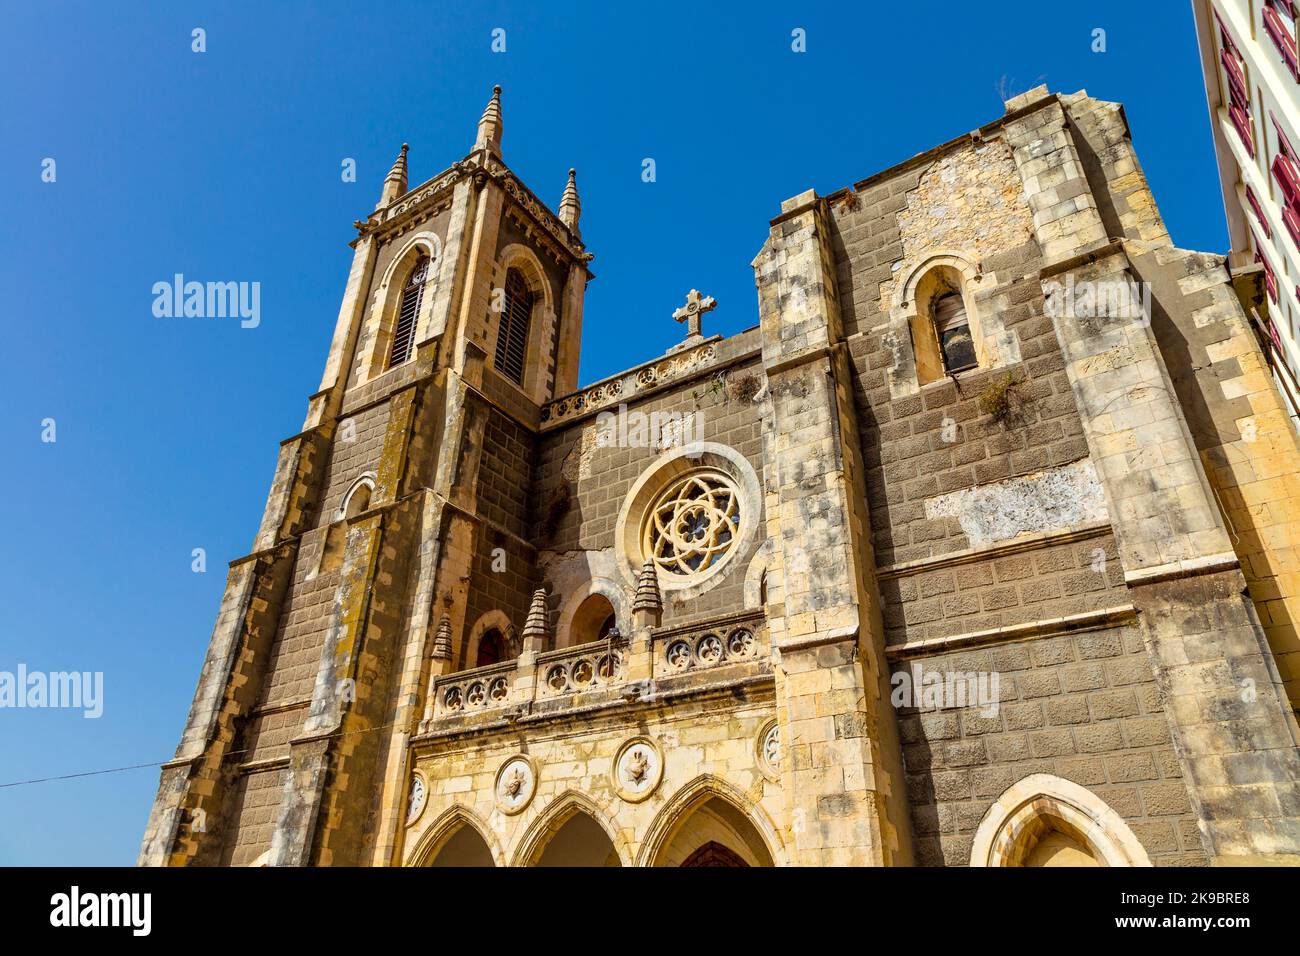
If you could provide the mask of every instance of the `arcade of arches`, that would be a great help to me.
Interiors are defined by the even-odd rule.
[[[758,829],[739,808],[719,796],[710,796],[687,808],[665,832],[649,865],[659,867],[773,867],[773,856]],[[522,865],[542,867],[621,867],[625,862],[604,827],[584,809],[574,809],[556,816],[533,847]],[[468,820],[460,820],[450,835],[443,838],[426,858],[424,865],[439,867],[481,867],[497,865],[487,841]]]
[[[1150,865],[1129,833],[1104,834],[1099,845],[1097,832],[1088,833],[1089,807],[1063,805],[1056,796],[1039,795],[1015,812],[1000,817],[995,806],[986,825],[996,831],[986,860],[973,859],[971,863],[1008,867],[1094,867],[1117,864]],[[643,865],[659,867],[770,867],[776,865],[766,840],[748,816],[731,801],[708,792],[685,807],[661,832]],[[518,865],[542,867],[619,867],[627,865],[605,827],[581,806],[570,805],[553,815]],[[493,850],[475,825],[462,817],[425,855],[422,865],[438,867],[489,867],[497,865]],[[1095,802],[1102,817],[1110,812],[1099,800]],[[975,856],[981,855],[978,839]]]

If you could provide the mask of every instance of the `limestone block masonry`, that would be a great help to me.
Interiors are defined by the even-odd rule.
[[[283,442],[252,552],[233,561],[181,744],[164,770],[138,858],[141,865],[402,866],[980,866],[1300,864],[1300,635],[1300,451],[1234,282],[1221,257],[1175,248],[1160,217],[1119,105],[1038,88],[1008,101],[1003,117],[825,197],[810,190],[784,201],[754,259],[758,325],[728,339],[708,333],[709,290],[683,290],[681,344],[578,389],[583,300],[593,261],[580,232],[579,174],[556,175],[557,215],[505,165],[503,91],[494,89],[465,157],[413,189],[404,145],[358,233],[320,389],[310,397],[303,431]]]

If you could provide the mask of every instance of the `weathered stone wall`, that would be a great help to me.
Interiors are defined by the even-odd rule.
[[[247,866],[255,863],[270,847],[275,819],[284,785],[285,772],[282,767],[242,774],[232,797],[234,808],[228,825],[227,838],[220,864],[228,866]]]
[[[532,481],[532,463],[535,456],[536,440],[534,434],[498,412],[493,411],[489,415],[484,433],[477,494],[478,513],[485,520],[517,537],[528,537],[528,496]]]
[[[1217,861],[1300,858],[1300,832],[1296,824],[1297,734],[1263,630],[1245,593],[1245,579],[1214,489],[1203,468],[1170,372],[1148,318],[1123,310],[1065,308],[1052,315],[1090,450],[1103,484],[1120,557],[1182,767],[1187,790],[1208,854]],[[1085,104],[1076,97],[1040,99],[1040,107],[1012,116],[1006,126],[1035,214],[1035,233],[1049,260],[1040,273],[1043,286],[1126,286],[1139,273],[1133,259],[1167,243],[1152,200],[1136,170],[1117,111],[1090,109],[1093,138],[1080,148],[1074,119]],[[1173,293],[1153,282],[1161,307],[1199,324],[1186,299],[1198,290],[1193,281]],[[1108,184],[1128,176],[1127,188],[1099,204],[1082,183],[1098,181],[1098,173]],[[1142,238],[1105,239],[1116,217],[1129,236],[1135,229]],[[1116,146],[1097,150],[1107,128]],[[1168,248],[1155,250],[1154,259],[1180,257]],[[1216,297],[1223,306],[1232,300],[1225,287]]]
[[[1022,550],[985,555],[963,555],[950,563],[930,562],[901,565],[879,572],[887,639],[890,646],[955,638],[961,635],[994,631],[1124,606],[1129,602],[1112,535],[1104,527],[1074,535],[1029,537],[1018,545]]]
[[[476,662],[468,659],[470,630],[486,614],[496,611],[502,612],[513,626],[516,636],[522,631],[532,594],[538,583],[535,551],[523,542],[497,531],[485,524],[479,523],[470,579],[467,583],[465,606],[465,631],[460,660],[462,667],[474,667]],[[495,550],[500,549],[504,554],[499,561]]]
[[[319,663],[319,654],[339,580],[339,568],[321,569],[322,552],[329,530],[322,528],[305,534],[294,569],[294,575],[277,632],[277,638],[270,650],[266,678],[258,707],[276,707],[309,700]],[[254,749],[246,759],[258,759],[265,756]]]
[[[388,404],[378,404],[357,412],[352,418],[354,440],[344,441],[336,433],[322,483],[326,489],[312,521],[317,527],[304,533],[297,551],[292,574],[272,641],[266,651],[265,673],[258,690],[258,700],[237,732],[230,759],[233,766],[245,766],[268,760],[288,760],[290,740],[302,729],[319,669],[321,650],[331,618],[338,583],[344,530],[335,520],[344,495],[362,473],[377,471],[388,418]],[[280,778],[280,768],[239,775],[223,849],[224,861],[243,865],[268,849],[281,787],[267,792]],[[333,525],[337,561],[331,568],[323,553]]]
[[[918,394],[891,400],[882,369],[890,362],[890,352],[878,334],[865,335],[849,342],[859,387],[859,417],[877,560],[883,565],[934,557],[973,546],[957,518],[927,515],[926,503],[943,495],[1041,473],[1087,458],[1087,448],[1050,323],[1041,317],[1041,295],[1037,311],[1026,302],[1003,313],[1008,326],[1020,339],[1026,362],[1005,369],[973,370],[957,378],[923,387]],[[980,394],[999,387],[1011,375],[1010,416],[1001,422],[980,410]],[[1060,528],[1083,522],[1063,517]]]
[[[1171,739],[1163,701],[1137,628],[1122,626],[1087,632],[1039,638],[894,662],[896,675],[916,666],[941,673],[998,672],[1000,699],[995,707],[902,707],[900,723],[919,864],[962,866],[970,864],[973,834],[997,797],[1029,774],[1048,773],[1087,787],[1125,820],[1155,865],[1203,865],[1207,859]]]
[[[1232,542],[1292,707],[1300,707],[1300,515],[1295,503],[1300,497],[1300,444],[1242,305],[1232,291],[1222,257],[1158,247],[1132,249],[1135,272],[1156,289],[1151,326],[1204,467],[1231,532]],[[1178,302],[1179,308],[1165,308],[1162,302]]]

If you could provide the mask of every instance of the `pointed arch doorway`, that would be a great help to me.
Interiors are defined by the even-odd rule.
[[[496,865],[492,852],[483,836],[470,824],[463,822],[438,844],[424,865],[431,867],[492,867]]]
[[[774,862],[765,840],[748,817],[728,800],[715,795],[693,805],[672,828],[656,854],[651,865],[661,867],[772,867]]]

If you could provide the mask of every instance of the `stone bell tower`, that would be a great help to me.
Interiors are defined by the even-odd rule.
[[[535,434],[545,402],[576,387],[584,294],[591,258],[580,237],[576,173],[570,169],[557,216],[504,164],[501,89],[497,87],[483,112],[470,153],[434,178],[408,190],[408,147],[403,145],[371,214],[355,223],[354,255],[320,387],[311,397],[303,430],[281,442],[269,498],[250,553],[233,561],[193,703],[174,759],[165,765],[139,857],[141,865],[348,865],[389,863],[396,854],[409,774],[409,739],[420,723],[425,686],[431,678],[521,642],[506,623],[490,641],[465,629],[491,606],[522,622],[539,583],[526,503]]]

